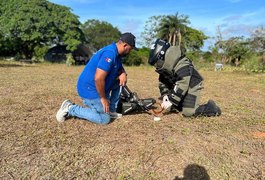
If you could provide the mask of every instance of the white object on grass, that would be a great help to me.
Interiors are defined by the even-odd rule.
[[[162,119],[160,117],[156,116],[154,116],[153,120],[156,121],[160,121]]]
[[[221,63],[216,63],[215,66],[215,71],[222,70],[223,70],[223,64]]]

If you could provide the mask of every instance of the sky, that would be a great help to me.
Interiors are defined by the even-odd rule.
[[[141,34],[144,30],[146,22],[151,16],[164,15],[174,15],[177,13],[180,15],[188,15],[190,22],[189,26],[198,30],[201,30],[207,36],[212,37],[216,37],[217,33],[217,29],[219,29],[224,39],[228,39],[229,37],[242,36],[249,37],[253,30],[261,26],[265,27],[265,0],[48,0],[51,2],[69,7],[70,7],[73,13],[78,16],[81,24],[90,19],[95,19],[107,22],[118,28],[122,32],[132,32],[136,37],[136,41],[141,41]],[[205,50],[215,42],[215,38],[211,38],[205,42]]]

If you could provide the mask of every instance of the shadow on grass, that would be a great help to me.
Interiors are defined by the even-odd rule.
[[[1,61],[3,62],[0,61],[0,68],[4,68],[15,67],[32,67],[35,65],[31,63],[17,62],[5,62]]]
[[[178,177],[178,176],[173,179],[175,180],[210,180],[210,177],[207,172],[205,168],[202,166],[195,164],[191,164],[187,166],[184,170],[184,177],[182,178]]]
[[[25,65],[20,64],[22,65],[18,64],[5,63],[1,63],[0,61],[0,67],[21,67]]]

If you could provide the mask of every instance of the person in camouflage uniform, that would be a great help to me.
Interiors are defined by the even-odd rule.
[[[218,116],[222,113],[220,109],[213,100],[209,100],[206,104],[202,105],[199,104],[201,96],[201,91],[203,88],[203,77],[199,73],[194,67],[191,60],[186,57],[182,54],[179,46],[171,46],[170,43],[157,39],[155,43],[152,45],[149,58],[148,63],[156,67],[156,71],[159,75],[159,88],[161,96],[163,100],[161,106],[169,111],[174,109],[182,112],[183,116],[189,117],[192,116]]]

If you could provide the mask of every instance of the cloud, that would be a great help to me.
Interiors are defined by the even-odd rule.
[[[213,1],[208,1],[208,3],[195,3],[195,0],[178,1],[166,0],[161,3],[154,3],[150,0],[144,1],[137,0],[128,2],[129,1],[122,1],[118,3],[113,0],[109,0],[105,1],[101,0],[49,0],[53,2],[71,7],[74,13],[80,17],[79,20],[83,23],[89,19],[97,19],[111,23],[115,27],[116,27],[122,32],[130,31],[139,38],[142,31],[144,31],[144,26],[149,17],[156,15],[172,15],[177,12],[180,14],[188,15],[191,22],[191,26],[196,29],[203,31],[208,36],[212,37],[216,35],[218,26],[227,37],[236,36],[248,35],[251,30],[252,29],[261,25],[265,26],[265,22],[263,21],[265,13],[265,5],[262,0],[249,1],[245,0],[222,0],[217,2]]]
[[[242,15],[233,15],[231,16],[226,17],[222,20],[225,21],[237,21],[242,19]]]
[[[255,27],[251,26],[252,25],[241,24],[237,24],[235,25],[231,25],[226,28],[222,30],[223,35],[228,38],[230,37],[241,36],[249,36]]]

